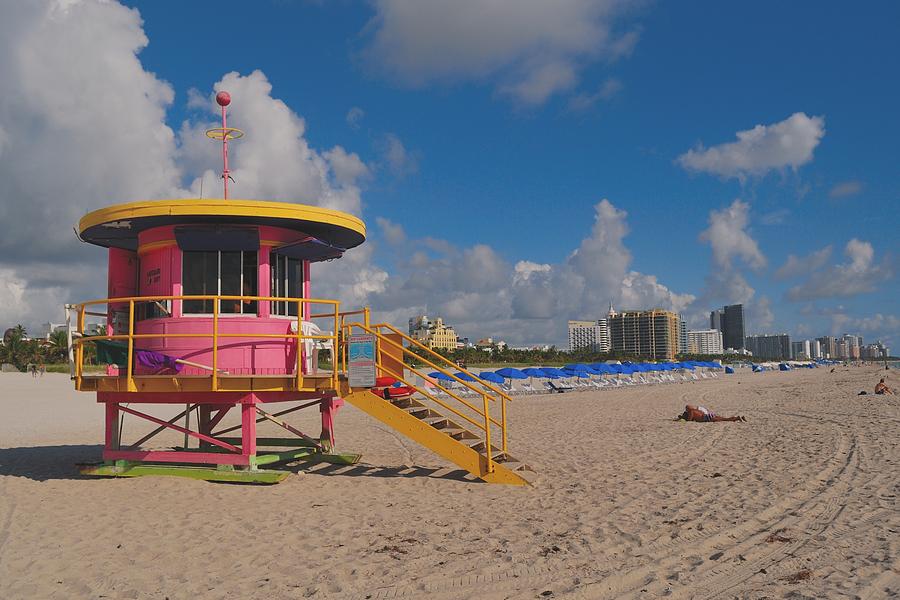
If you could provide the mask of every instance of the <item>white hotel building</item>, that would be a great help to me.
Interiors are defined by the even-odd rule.
[[[715,355],[724,353],[722,332],[716,329],[710,329],[708,330],[696,330],[687,332],[688,344],[688,352],[692,354],[700,354]]]
[[[611,347],[609,331],[606,318],[592,321],[574,320],[568,321],[568,334],[569,350],[589,349],[598,352],[609,352]]]

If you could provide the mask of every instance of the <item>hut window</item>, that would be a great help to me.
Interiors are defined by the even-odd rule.
[[[275,254],[272,261],[271,270],[271,292],[274,297],[303,298],[303,260]],[[297,316],[298,303],[286,302],[272,302],[271,312],[276,315]]]
[[[183,256],[183,294],[189,295],[257,296],[258,291],[257,253],[253,251],[184,251]],[[255,300],[238,300],[220,300],[219,312],[224,314],[257,314],[257,304]],[[213,312],[213,300],[185,300],[183,312],[187,314],[209,314]]]

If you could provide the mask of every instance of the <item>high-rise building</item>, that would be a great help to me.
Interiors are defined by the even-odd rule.
[[[710,329],[708,330],[695,330],[687,332],[688,344],[688,352],[692,354],[724,354],[722,332],[716,329]]]
[[[678,314],[678,346],[677,350],[678,354],[689,353],[688,334],[686,325],[686,321],[683,314]]]
[[[727,305],[721,309],[711,311],[710,316],[710,329],[717,329],[723,333],[723,343],[725,348],[740,349],[745,348],[745,329],[744,310],[742,304]]]
[[[607,319],[593,320],[595,321],[579,320],[572,320],[568,321],[568,338],[570,351],[585,349],[597,352],[608,352],[610,349],[610,340]]]
[[[861,358],[868,360],[878,360],[886,357],[890,355],[889,349],[880,341],[875,341],[877,342],[862,347],[860,352]]]
[[[852,359],[860,359],[860,347],[863,346],[862,337],[845,333],[841,340],[846,344],[847,349],[845,358]]]
[[[746,337],[745,342],[746,349],[750,350],[755,358],[779,360],[788,360],[792,358],[792,350],[790,336],[786,334],[773,334],[771,335],[758,335]]]
[[[444,324],[442,318],[438,317],[432,320],[425,316],[410,319],[410,336],[431,349],[440,349],[453,350],[457,348],[458,337],[452,327]],[[412,329],[415,321],[416,328]]]
[[[620,313],[612,314],[608,317],[608,324],[612,350],[634,356],[660,360],[672,360],[677,352],[678,344],[678,317],[675,313],[659,309],[642,311],[624,311]]]
[[[791,342],[792,356],[795,360],[809,360],[813,358],[810,340]]]
[[[818,359],[823,358],[822,350],[820,341],[817,339],[809,340],[810,346],[810,359]]]
[[[817,339],[821,346],[821,358],[833,359],[838,358],[837,341],[835,337],[831,336],[824,336]]]
[[[744,309],[742,304],[724,306],[722,321],[723,344],[727,348],[740,349],[745,347],[745,330]]]

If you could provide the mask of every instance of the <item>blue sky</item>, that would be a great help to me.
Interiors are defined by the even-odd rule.
[[[564,318],[591,318],[607,300],[665,305],[684,311],[697,325],[710,307],[743,300],[751,310],[751,329],[811,336],[850,331],[900,342],[897,226],[900,221],[900,121],[897,117],[900,7],[895,3],[761,2],[751,3],[559,2],[557,14],[547,16],[529,2],[495,3],[496,11],[481,12],[477,6],[403,2],[387,0],[368,2],[126,2],[139,11],[148,45],[136,53],[140,66],[172,91],[171,102],[161,101],[164,123],[185,146],[181,124],[210,121],[212,112],[190,96],[207,99],[226,74],[262,72],[276,98],[306,122],[302,138],[319,155],[337,146],[358,158],[364,170],[351,183],[370,231],[371,250],[357,265],[376,273],[356,296],[398,321],[409,311],[444,312],[467,335],[495,334],[519,342],[561,342]],[[787,125],[789,139],[807,139],[809,147],[780,155],[763,149],[730,161],[708,155],[692,166],[684,156],[735,142],[737,133],[761,125],[771,132],[798,112],[803,118]],[[468,251],[487,245],[485,271],[526,286],[442,287],[423,283],[423,272],[456,282]],[[554,301],[554,319],[530,303],[550,286],[563,286],[576,275],[581,302]],[[591,238],[603,272],[620,275],[596,283],[573,263],[570,254]],[[664,291],[624,293],[616,282],[631,272],[656,278]],[[524,283],[512,273],[521,261],[548,267]],[[267,130],[258,122],[239,122],[241,97],[235,95],[235,123],[253,137]],[[717,210],[724,220],[718,236],[702,238]],[[477,317],[479,303],[505,304],[507,309]],[[598,203],[605,198],[617,211],[598,221]],[[199,174],[186,168],[177,181],[187,189]],[[385,219],[399,238],[389,238],[375,218]],[[803,261],[775,276],[791,254]],[[296,200],[320,204],[298,188]],[[399,289],[416,301],[401,302]]]

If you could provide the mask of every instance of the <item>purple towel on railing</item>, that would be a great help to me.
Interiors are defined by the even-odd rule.
[[[135,360],[137,365],[154,372],[165,370],[173,370],[178,374],[183,368],[183,364],[176,362],[176,358],[153,351],[145,350],[135,350]]]

